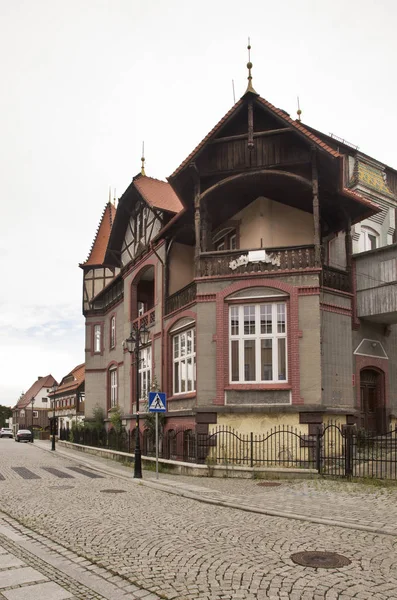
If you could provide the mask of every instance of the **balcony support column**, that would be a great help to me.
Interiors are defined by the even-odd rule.
[[[314,237],[315,255],[315,266],[321,266],[321,251],[320,228],[319,194],[318,191],[318,178],[317,157],[316,150],[312,147],[312,186],[313,208]]]
[[[194,218],[195,222],[195,276],[200,276],[200,264],[201,242],[201,192],[199,172],[195,163],[190,163],[190,171],[192,175],[194,183],[194,206],[195,214]]]

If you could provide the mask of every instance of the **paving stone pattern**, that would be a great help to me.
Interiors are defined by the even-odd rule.
[[[203,600],[284,598],[294,600],[334,600],[376,598],[380,600],[397,597],[397,538],[391,530],[384,534],[358,530],[361,511],[369,524],[371,514],[380,527],[396,522],[396,491],[366,487],[341,489],[340,484],[316,482],[285,483],[277,488],[259,488],[256,481],[202,480],[162,476],[160,481],[176,492],[194,493],[203,499],[232,498],[246,510],[226,508],[167,493],[131,479],[132,471],[79,455],[74,463],[63,455],[44,451],[37,445],[14,455],[3,455],[0,470],[6,479],[0,483],[0,505],[4,511],[34,531],[58,542],[75,553],[142,590],[143,594],[151,593],[182,600],[198,599]],[[336,552],[347,557],[352,564],[338,569],[314,569],[293,564],[291,554],[305,550]],[[339,520],[345,518],[349,528],[258,514],[249,511],[249,503],[257,503],[258,507],[274,506],[280,511],[311,512],[324,517],[336,511]],[[102,479],[92,479],[68,468],[74,466],[90,471],[88,463],[107,470]],[[72,473],[76,479],[68,481],[68,492],[55,475],[40,467],[45,466]],[[40,480],[24,480],[10,468],[19,464],[40,475]],[[101,489],[125,489],[125,494],[103,494]],[[145,481],[151,477],[144,471]]]

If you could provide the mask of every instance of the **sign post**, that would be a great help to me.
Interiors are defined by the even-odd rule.
[[[155,435],[156,457],[156,479],[158,479],[158,456],[159,450],[158,427],[158,413],[166,413],[166,394],[161,392],[150,392],[149,395],[148,408],[149,412],[155,412]]]

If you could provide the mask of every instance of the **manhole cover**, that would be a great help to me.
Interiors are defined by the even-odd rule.
[[[334,568],[343,567],[348,565],[352,562],[347,558],[337,553],[321,551],[306,551],[293,554],[291,558],[293,562],[302,566],[317,568]]]
[[[125,493],[125,490],[113,489],[105,489],[103,490],[99,490],[103,493],[113,493],[115,494],[120,493]]]
[[[256,484],[261,487],[276,487],[281,485],[281,483],[273,482],[263,482]]]

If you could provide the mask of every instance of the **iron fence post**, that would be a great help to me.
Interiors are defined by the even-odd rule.
[[[352,427],[348,425],[345,430],[345,441],[346,445],[345,458],[345,476],[349,477],[353,475],[353,432]]]
[[[320,429],[318,429],[316,435],[316,468],[319,474],[321,473],[321,435]]]
[[[253,432],[250,432],[250,465],[252,469],[254,463],[253,456]]]

